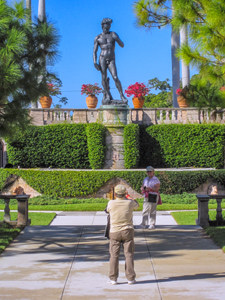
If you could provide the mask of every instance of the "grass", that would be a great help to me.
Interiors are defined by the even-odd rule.
[[[55,213],[43,213],[29,212],[29,219],[31,219],[31,226],[38,225],[43,225],[41,226],[48,225],[49,225],[53,219],[56,215]],[[11,219],[12,221],[17,219],[17,212],[10,212]],[[3,220],[4,213],[2,212],[0,212],[0,220]]]
[[[4,250],[15,238],[20,233],[21,229],[19,228],[14,228],[11,226],[5,223],[3,223],[0,227],[0,252],[1,254]],[[29,215],[30,220],[31,218],[31,225],[49,225],[55,216],[57,214],[53,213],[35,213],[30,212]],[[11,220],[16,220],[17,216],[16,212],[10,212]],[[0,220],[4,219],[3,218],[4,213],[0,211]]]
[[[76,198],[66,199],[49,196],[39,196],[29,200],[29,211],[35,210],[44,211],[103,211],[107,205],[108,200],[103,198],[96,198],[80,199]],[[182,193],[184,194],[170,195],[161,194],[163,205],[159,205],[157,209],[161,211],[170,210],[193,210],[198,208],[196,195],[194,194]],[[17,210],[17,201],[12,199],[10,202],[10,210]],[[217,205],[215,200],[210,200],[209,208],[216,209]],[[138,199],[140,206],[138,210],[142,210],[143,199]],[[0,209],[4,209],[4,202],[0,200]],[[222,207],[225,208],[225,202],[222,202]]]
[[[13,228],[6,224],[4,224],[0,226],[0,253],[2,253],[7,246],[11,243],[16,236],[20,233],[21,229],[17,228]]]
[[[225,252],[225,226],[219,226],[215,227],[211,226],[206,228],[205,229],[206,233],[210,236],[217,245]],[[196,211],[186,211],[184,212],[172,212],[171,214],[179,225],[196,225],[196,220],[198,216],[198,212]],[[215,220],[216,218],[216,211],[209,211],[209,216],[211,220]],[[223,218],[225,217],[225,213],[223,210]]]

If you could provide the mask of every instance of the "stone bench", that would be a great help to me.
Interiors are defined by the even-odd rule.
[[[16,225],[18,227],[22,227],[26,226],[30,224],[30,220],[28,218],[28,200],[30,197],[31,196],[26,194],[22,195],[16,195],[10,194],[12,195],[0,195],[0,199],[3,199],[5,203],[4,214],[3,221],[7,223],[12,224],[11,218],[10,215],[10,209],[9,207],[10,199],[16,199],[18,204],[18,213]]]
[[[222,211],[221,205],[222,199],[225,199],[225,194],[217,195],[201,195],[197,194],[196,196],[198,200],[198,217],[197,224],[201,226],[201,227],[205,227],[209,226],[209,212],[208,203],[210,199],[216,199],[217,203],[217,207],[216,212],[217,212],[216,216],[216,220],[218,224],[221,224],[223,222]]]

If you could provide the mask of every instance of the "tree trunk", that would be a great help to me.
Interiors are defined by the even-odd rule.
[[[178,107],[176,91],[179,88],[180,84],[180,65],[179,60],[175,55],[178,48],[179,48],[180,40],[179,34],[177,34],[172,28],[171,39],[171,49],[172,67],[172,77],[173,95],[173,107]]]
[[[40,22],[44,22],[46,20],[45,7],[45,0],[39,0],[38,7],[38,19]],[[38,108],[41,108],[41,105],[39,101],[38,100],[37,106],[38,104]],[[39,76],[39,82],[43,81],[42,80],[42,76]],[[45,61],[45,57],[41,58]]]
[[[186,65],[183,59],[182,62],[182,87],[188,86],[190,82],[190,74],[189,65]],[[188,43],[188,36],[187,29],[187,25],[185,25],[181,28],[180,33],[180,40],[181,46]]]
[[[179,60],[176,56],[176,52],[180,45],[180,37],[178,33],[176,32],[175,31],[173,27],[172,26],[171,39],[171,49],[172,67],[172,77],[173,95],[173,107],[177,108],[178,107],[176,90],[179,88],[180,84],[180,64]],[[172,0],[172,15],[174,15],[173,2],[175,0]]]
[[[44,22],[46,17],[45,10],[45,0],[39,0],[38,9],[38,17],[39,21],[43,22],[43,20]]]

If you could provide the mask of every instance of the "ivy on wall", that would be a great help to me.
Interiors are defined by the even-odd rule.
[[[37,170],[7,169],[0,169],[0,188],[2,188],[6,179],[12,174],[22,177],[29,185],[40,193],[45,195],[49,195],[57,197],[84,197],[89,196],[95,193],[109,180],[113,178],[120,178],[125,180],[135,191],[139,192],[144,178],[146,177],[146,171],[108,171],[110,170],[102,171],[93,170],[85,171],[53,171],[49,170],[45,171]],[[159,179],[161,183],[160,193],[168,194],[180,194],[186,192],[191,192],[209,179],[211,179],[225,186],[225,170],[209,170],[204,171],[157,171],[156,175]]]

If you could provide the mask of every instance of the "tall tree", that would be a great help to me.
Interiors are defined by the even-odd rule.
[[[15,131],[15,127],[22,126],[29,120],[28,115],[27,108],[32,99],[37,101],[38,97],[44,94],[48,95],[49,92],[46,83],[49,78],[53,78],[56,76],[48,72],[43,72],[43,67],[41,57],[46,56],[49,62],[53,62],[57,53],[56,49],[58,41],[58,35],[53,25],[46,21],[44,24],[38,21],[32,23],[27,16],[27,10],[24,6],[23,1],[15,3],[14,7],[9,6],[5,0],[0,0],[0,90],[0,137]],[[39,81],[40,74],[42,74],[42,80]],[[43,45],[41,49],[40,45]]]
[[[160,0],[139,0],[134,6],[139,25],[144,26],[149,28],[156,27],[160,28],[167,25],[171,24],[172,18],[174,14],[174,10],[173,5],[174,1]],[[172,26],[171,37],[171,48],[172,70],[172,74],[173,96],[173,106],[176,107],[178,106],[177,101],[176,91],[180,84],[180,65],[179,60],[176,55],[177,50],[180,45],[180,40],[179,31]],[[189,71],[189,67],[183,64],[182,75],[183,76]],[[183,37],[184,31],[181,31],[181,39],[183,42]]]
[[[188,64],[190,63],[199,69],[202,80],[206,82],[209,81],[214,84],[223,85],[225,81],[225,4],[225,0],[191,0],[187,1],[183,0],[174,1],[175,14],[172,23],[175,28],[180,28],[181,26],[188,25],[189,31],[189,36],[191,41],[189,45],[184,44],[179,51],[179,56]]]

